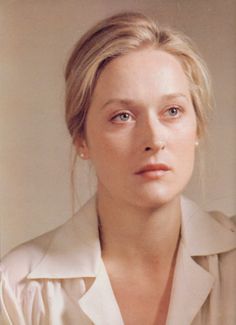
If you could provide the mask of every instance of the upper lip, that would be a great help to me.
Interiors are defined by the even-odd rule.
[[[157,163],[155,164],[147,164],[140,168],[135,174],[138,174],[149,171],[155,171],[162,170],[166,171],[170,170],[170,168],[167,164],[161,163]]]

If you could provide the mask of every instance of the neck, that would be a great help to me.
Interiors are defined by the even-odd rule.
[[[117,260],[125,262],[132,261],[137,265],[151,265],[154,267],[165,266],[169,267],[173,261],[178,243],[180,228],[180,217],[181,213],[180,206],[180,197],[175,197],[172,201],[155,208],[142,208],[134,206],[122,201],[115,200],[108,196],[98,195],[97,205],[100,224],[100,237],[102,248],[103,259],[112,261]]]

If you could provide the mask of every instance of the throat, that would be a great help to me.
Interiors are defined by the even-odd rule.
[[[161,325],[166,323],[171,294],[171,290],[172,286],[177,253],[177,248],[170,264],[165,266],[156,264],[136,265],[131,261],[125,265],[118,261],[112,263],[105,258],[104,261],[109,277],[113,292],[119,306],[121,314],[126,325],[160,324]]]
[[[167,205],[161,208],[153,210],[149,213],[135,209],[131,209],[126,206],[126,209],[121,209],[121,205],[117,206],[113,204],[102,204],[98,202],[98,222],[99,234],[102,251],[103,256],[109,259],[119,259],[125,261],[152,263],[154,262],[162,264],[162,261],[171,260],[177,245],[180,232],[181,216],[180,203],[178,198]]]
[[[155,220],[149,224],[145,223],[138,229],[131,229],[131,231],[124,226],[117,229],[113,232],[111,228],[109,232],[99,223],[99,235],[103,258],[111,262],[119,261],[119,263],[136,265],[137,269],[142,269],[148,265],[150,265],[152,270],[158,269],[161,265],[162,267],[169,266],[172,262],[178,243],[180,236],[180,223],[179,219],[169,221],[164,227],[155,222]]]
[[[140,210],[120,203],[103,201],[98,201],[99,229],[99,233],[102,251],[102,256],[110,281],[115,296],[125,323],[127,325],[133,324],[138,325],[165,324],[167,316],[169,305],[174,272],[180,236],[181,214],[180,202],[179,197],[177,197],[163,207],[147,211]]]

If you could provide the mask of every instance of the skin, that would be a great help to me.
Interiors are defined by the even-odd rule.
[[[96,85],[86,121],[86,136],[77,140],[78,150],[84,154],[84,159],[90,159],[95,167],[98,180],[98,196],[97,207],[102,227],[102,254],[125,324],[165,324],[169,302],[180,229],[180,196],[191,176],[194,164],[195,144],[197,137],[197,125],[195,112],[191,100],[188,81],[180,63],[174,56],[162,51],[150,48],[138,50],[116,59],[109,63],[102,72]],[[164,175],[156,177],[147,174],[137,175],[136,172],[145,165],[152,163],[166,163],[170,169]]]

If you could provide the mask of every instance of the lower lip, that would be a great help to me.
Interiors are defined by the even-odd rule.
[[[148,170],[150,171],[145,171],[138,174],[140,176],[147,179],[158,179],[166,175],[169,171],[170,170]]]

